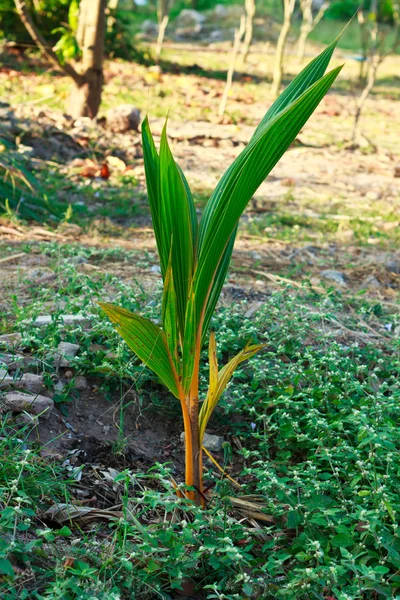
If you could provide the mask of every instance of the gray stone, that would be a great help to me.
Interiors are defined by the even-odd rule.
[[[385,266],[387,270],[396,274],[400,274],[400,259],[395,259],[390,261],[385,265]]]
[[[32,395],[21,392],[9,392],[5,394],[4,400],[4,404],[7,409],[13,412],[20,413],[24,411],[34,415],[39,415],[46,419],[50,416],[50,412],[54,406],[53,400],[41,395]]]
[[[224,441],[225,441],[223,437],[205,432],[203,440],[203,446],[211,452],[219,452],[222,448]],[[180,437],[183,444],[185,440],[185,433],[183,432]]]
[[[77,376],[74,381],[74,384],[75,388],[79,391],[84,391],[86,388],[87,390],[88,385],[86,377],[82,376]]]
[[[347,284],[344,278],[344,274],[341,272],[334,270],[328,269],[323,271],[319,274],[325,279],[333,281],[342,287],[347,287]]]
[[[13,348],[14,348],[18,347],[21,343],[22,339],[22,335],[20,333],[16,332],[14,333],[0,335],[0,347]]]
[[[228,10],[226,6],[222,4],[217,4],[214,9],[214,13],[216,17],[220,18],[224,18],[227,16],[229,11]]]
[[[76,314],[78,315],[62,315],[58,318],[66,325],[75,325],[87,323],[90,320],[82,315]],[[42,327],[50,325],[53,321],[53,315],[43,315],[36,318],[35,320],[31,321],[31,324],[38,327]]]
[[[222,448],[222,446],[225,440],[222,436],[215,435],[206,433],[205,431],[203,442],[204,447],[211,452],[219,452]]]
[[[141,26],[141,31],[147,36],[154,36],[154,37],[158,35],[158,24],[155,22],[151,20],[148,19],[144,21],[143,22]]]
[[[72,257],[70,260],[70,262],[76,265],[88,263],[88,259],[86,257],[79,255],[78,256]],[[77,204],[79,203],[75,203],[75,205]]]
[[[58,381],[54,386],[54,390],[59,393],[62,393],[64,389],[66,384],[63,382],[62,381]]]
[[[140,110],[134,106],[129,104],[125,104],[110,109],[107,113],[106,121],[107,123],[107,128],[115,132],[124,133],[130,130],[137,130],[141,121]]]
[[[381,287],[381,285],[379,281],[375,276],[371,275],[368,275],[364,280],[361,285],[362,288],[377,288]]]
[[[76,356],[80,349],[79,345],[77,344],[66,342],[60,342],[57,348],[57,350],[54,356],[55,360],[54,359],[54,364],[59,367],[69,367],[71,362],[71,358],[73,358]]]
[[[6,354],[0,353],[0,364],[6,365],[11,371],[21,367],[26,367],[37,366],[40,361],[36,358],[30,356],[26,356],[17,354]]]
[[[12,387],[34,393],[38,393],[44,388],[43,380],[42,376],[29,373],[25,373],[21,378],[15,378],[7,374],[3,377],[0,377],[0,389],[6,389]]]
[[[176,20],[176,26],[181,27],[187,28],[200,26],[201,27],[205,21],[205,16],[197,11],[193,9],[183,9],[178,16]]]

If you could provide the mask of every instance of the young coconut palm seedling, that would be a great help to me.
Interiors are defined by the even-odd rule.
[[[251,357],[264,346],[257,344],[249,344],[222,368],[218,368],[215,336],[212,332],[209,337],[209,390],[203,402],[199,403],[199,366],[201,350],[207,338],[210,321],[216,306],[229,266],[239,219],[252,196],[294,140],[331,86],[342,68],[336,68],[324,75],[337,42],[337,39],[315,59],[297,76],[265,114],[249,143],[224,174],[210,198],[199,223],[189,185],[183,173],[175,161],[169,148],[165,126],[162,133],[159,152],[155,146],[147,117],[142,126],[143,149],[148,196],[164,285],[162,308],[162,327],[143,317],[111,304],[100,303],[103,309],[131,349],[160,379],[181,404],[185,435],[187,497],[199,504],[204,505],[202,470],[202,443],[207,424],[226,386],[238,365]]]

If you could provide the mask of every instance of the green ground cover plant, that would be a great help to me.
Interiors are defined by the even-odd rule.
[[[285,600],[333,597],[342,600],[397,598],[400,589],[399,570],[400,545],[398,536],[399,438],[399,342],[395,332],[399,321],[384,308],[359,298],[352,301],[353,314],[338,293],[317,294],[305,288],[299,291],[287,288],[272,294],[253,317],[246,317],[248,301],[220,309],[213,317],[212,326],[220,341],[217,353],[220,361],[243,350],[243,339],[267,346],[265,350],[240,366],[214,414],[213,427],[222,428],[228,421],[231,434],[240,440],[241,448],[233,459],[231,446],[225,446],[226,467],[240,461],[241,494],[256,495],[272,521],[257,529],[237,517],[231,505],[232,486],[208,468],[206,485],[214,484],[212,500],[204,510],[175,496],[169,479],[174,475],[169,465],[156,465],[147,472],[119,471],[113,484],[119,487],[123,518],[84,532],[72,522],[63,527],[44,523],[39,515],[51,502],[71,500],[75,486],[64,467],[40,458],[41,447],[27,441],[27,432],[18,431],[4,421],[0,434],[2,462],[0,471],[1,533],[1,595],[8,600],[20,598],[86,600],[95,596],[103,599],[154,598],[172,599],[178,589],[194,589],[204,598]],[[60,266],[68,281],[59,291],[59,297],[68,299],[64,311],[73,312],[81,302],[81,314],[92,317],[97,313],[92,300],[100,297],[106,284],[119,286],[119,293],[127,305],[137,305],[147,317],[154,318],[160,306],[160,292],[154,305],[138,286],[126,286],[116,278],[95,283],[75,273],[71,261],[77,250],[64,248]],[[126,346],[104,321],[92,331],[73,327],[67,337],[87,349],[77,361],[85,374],[104,375],[104,386],[118,385],[129,356]],[[15,329],[24,332],[25,345],[41,345],[46,352],[55,347],[65,327],[57,320],[46,336],[26,325],[27,317],[40,311],[47,297],[43,290],[36,298],[33,314],[31,305],[16,314]],[[358,336],[347,340],[334,323],[340,317],[348,328],[359,331],[359,320],[373,318],[391,325],[386,341],[381,343]],[[90,342],[108,343],[115,358],[104,357],[98,365],[89,349]],[[200,391],[206,393],[209,373],[203,360],[200,375]],[[58,255],[57,246],[44,244],[41,250]],[[142,371],[138,361],[130,365],[132,377]],[[140,382],[157,384],[149,371]],[[66,556],[75,559],[72,567],[64,567]]]

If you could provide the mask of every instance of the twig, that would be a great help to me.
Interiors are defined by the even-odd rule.
[[[25,0],[15,0],[16,9],[25,27],[32,38],[44,55],[56,66],[62,70],[74,80],[78,86],[82,85],[84,80],[83,76],[79,74],[71,64],[67,63],[61,63],[57,55],[47,42],[35,25],[27,6]]]
[[[0,259],[0,263],[4,263],[7,262],[20,258],[24,257],[27,254],[25,253],[20,253],[18,254],[17,254],[5,257]]]

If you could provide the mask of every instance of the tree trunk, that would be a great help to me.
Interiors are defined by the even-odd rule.
[[[275,99],[278,96],[280,91],[283,73],[283,62],[287,38],[290,30],[292,17],[295,5],[295,0],[284,0],[284,19],[278,40],[276,49],[275,62],[273,71],[272,88],[272,94]]]
[[[219,118],[223,116],[225,111],[227,99],[232,85],[234,71],[235,69],[236,60],[240,45],[241,40],[245,31],[245,18],[243,15],[241,18],[239,29],[236,29],[234,35],[234,41],[231,55],[231,59],[227,74],[227,79],[222,97],[221,98],[218,114]]]
[[[155,55],[155,63],[158,64],[160,60],[163,42],[164,40],[166,29],[168,25],[169,20],[169,16],[170,15],[166,14],[159,23],[159,30],[156,44]]]
[[[77,35],[77,39],[82,51],[82,78],[81,82],[76,82],[70,94],[68,112],[74,119],[85,116],[92,118],[96,117],[100,106],[103,83],[103,69],[105,26],[106,21],[105,14],[107,0],[82,0],[80,7],[80,14]]]
[[[323,17],[329,5],[329,1],[322,4],[315,17],[313,19],[312,6],[312,0],[301,0],[300,3],[302,14],[302,23],[300,33],[297,44],[297,54],[300,61],[303,61],[305,54],[306,44],[308,37],[312,30],[316,27]]]
[[[248,55],[253,36],[253,21],[256,9],[255,0],[245,0],[246,19],[245,28],[245,33],[241,55],[242,63],[246,62]]]

